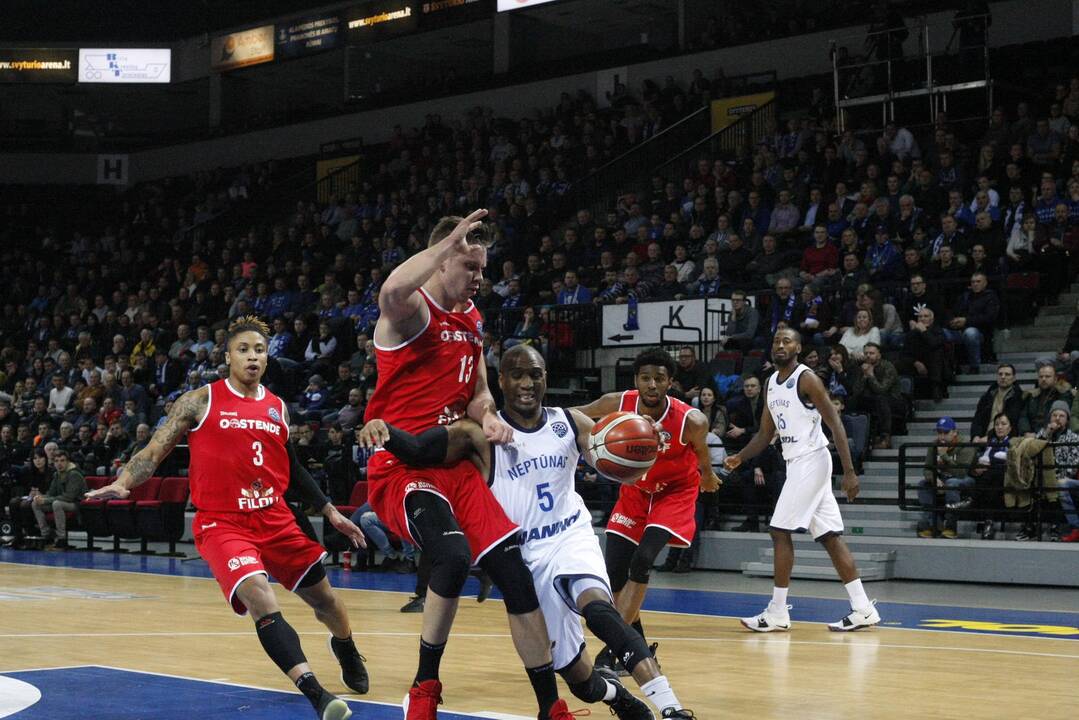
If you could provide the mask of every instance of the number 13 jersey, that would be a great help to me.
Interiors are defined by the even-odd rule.
[[[438,305],[421,287],[420,294],[427,306],[428,321],[425,327],[414,336],[392,347],[375,346],[378,376],[376,388],[365,412],[365,421],[379,418],[407,432],[419,433],[437,424],[449,424],[465,415],[473,394],[480,364],[484,362],[482,345],[483,331],[482,317],[471,301],[462,312],[447,310]]]
[[[799,393],[798,386],[802,373],[811,371],[807,366],[799,364],[783,382],[779,382],[779,372],[772,374],[767,384],[767,404],[781,441],[783,456],[786,461],[828,446],[828,442],[822,430],[820,413],[814,405],[804,402]]]

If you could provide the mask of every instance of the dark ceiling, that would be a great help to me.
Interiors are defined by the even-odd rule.
[[[169,41],[244,24],[252,24],[264,19],[328,5],[327,0],[173,0],[108,0],[101,2],[82,0],[3,0],[0,4],[0,44],[11,42],[107,42],[130,41],[157,42]]]

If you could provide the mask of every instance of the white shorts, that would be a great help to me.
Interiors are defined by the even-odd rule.
[[[540,552],[530,552],[526,549],[524,555],[526,564],[532,574],[538,598],[545,620],[549,638],[552,643],[552,655],[554,668],[559,671],[574,663],[584,648],[584,634],[575,597],[589,586],[602,588],[609,598],[613,598],[603,556],[597,539],[590,526],[583,525],[580,530],[566,533]]]
[[[830,534],[842,534],[844,527],[840,510],[832,490],[832,459],[827,447],[817,450],[787,461],[786,468],[786,480],[778,499],[770,523],[771,528],[801,533],[809,532],[815,540]]]

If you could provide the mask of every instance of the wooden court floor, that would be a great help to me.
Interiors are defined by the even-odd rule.
[[[681,701],[701,718],[1063,718],[1075,715],[1075,686],[1079,676],[1079,647],[1074,640],[880,628],[848,635],[831,633],[821,624],[797,623],[790,634],[755,635],[744,630],[733,618],[671,613],[646,613],[643,619],[650,641],[659,641],[659,658]],[[96,664],[287,690],[292,689],[262,652],[249,620],[229,613],[215,583],[208,579],[0,563],[0,592],[18,588],[49,588],[54,598],[0,600],[0,672],[46,667]],[[445,709],[465,713],[491,712],[535,717],[531,694],[510,640],[502,604],[496,600],[480,605],[464,597],[443,663]],[[400,614],[403,593],[339,589],[350,611],[357,643],[367,658],[372,678],[370,692],[364,699],[399,703],[413,675],[420,616]],[[326,642],[326,632],[297,598],[275,585],[285,615],[301,635],[310,662],[328,689],[344,693]],[[93,593],[127,593],[135,598],[103,599]],[[592,716],[607,717],[606,707],[592,707]],[[582,706],[562,687],[571,708]],[[589,648],[593,655],[601,645],[590,637]]]

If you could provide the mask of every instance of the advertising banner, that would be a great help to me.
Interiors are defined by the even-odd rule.
[[[775,98],[775,93],[771,91],[762,93],[725,98],[711,102],[712,133],[718,132],[736,122],[741,115],[749,113]]]
[[[267,25],[225,35],[214,37],[211,41],[211,69],[218,71],[233,69],[271,61],[274,59],[274,25]]]
[[[498,12],[510,11],[523,8],[532,7],[555,1],[553,0],[498,0],[497,5]]]
[[[276,35],[276,55],[281,58],[294,58],[329,50],[339,46],[341,34],[341,18],[336,14],[326,16],[310,16],[296,19],[277,26]]]
[[[30,48],[15,48],[11,49],[0,49],[0,83],[73,83],[77,81],[78,51],[74,49]]]
[[[87,49],[79,49],[78,81],[82,83],[169,83],[171,76],[171,49]]]
[[[415,31],[417,27],[418,12],[417,3],[412,0],[380,0],[350,9],[348,22],[349,40],[353,42],[369,42],[409,33]]]
[[[419,22],[424,29],[433,29],[482,19],[491,15],[494,7],[493,0],[421,0],[420,5],[420,15]]]

